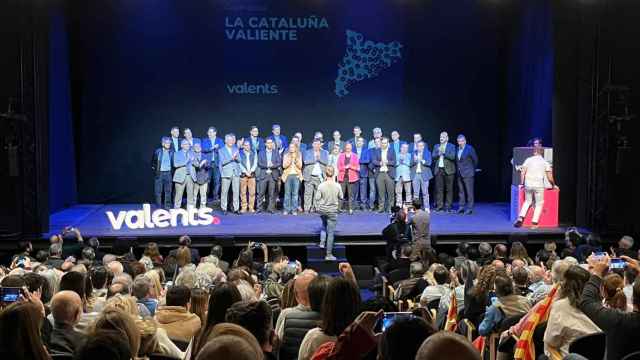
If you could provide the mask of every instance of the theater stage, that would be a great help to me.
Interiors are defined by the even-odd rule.
[[[107,242],[119,237],[136,238],[141,242],[154,240],[163,245],[174,245],[178,236],[185,234],[191,235],[195,246],[205,246],[215,242],[227,245],[242,245],[250,241],[257,241],[286,246],[306,245],[317,241],[320,228],[320,218],[316,215],[246,214],[241,216],[230,214],[223,216],[218,210],[213,213],[219,220],[207,225],[170,227],[162,228],[128,229],[125,225],[119,230],[113,229],[105,212],[110,211],[117,215],[119,211],[141,210],[142,204],[85,204],[71,207],[51,215],[50,220],[50,231],[42,235],[46,239],[52,234],[61,232],[66,225],[79,228],[85,238],[95,236]],[[513,227],[509,219],[509,208],[507,203],[485,203],[477,205],[473,215],[443,214],[433,213],[431,229],[434,241],[438,244],[449,244],[465,241],[475,242],[479,241],[502,242],[515,237],[522,240],[525,236],[530,243],[542,242],[546,239],[562,240],[566,227],[540,228],[535,230],[526,228],[517,229]],[[336,232],[336,243],[348,245],[375,245],[383,243],[381,231],[389,222],[389,215],[369,212],[357,212],[353,215],[339,214]]]

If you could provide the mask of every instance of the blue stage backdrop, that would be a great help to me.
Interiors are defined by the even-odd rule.
[[[407,141],[413,132],[421,132],[431,147],[441,131],[448,131],[453,142],[457,133],[464,133],[479,153],[482,172],[477,179],[478,197],[481,201],[507,200],[502,178],[509,178],[506,119],[509,42],[513,33],[515,12],[493,1],[464,0],[452,1],[330,0],[322,1],[166,0],[144,1],[116,0],[74,1],[69,9],[73,107],[78,173],[79,202],[139,202],[152,200],[151,154],[172,126],[190,127],[196,137],[203,137],[208,126],[217,126],[220,136],[229,131],[246,137],[250,125],[257,125],[266,137],[272,123],[280,123],[286,136],[300,129],[309,143],[313,131],[322,130],[328,139],[332,130],[341,130],[345,139],[351,137],[352,125],[360,125],[369,139],[373,127],[380,126],[387,135],[396,128]]]

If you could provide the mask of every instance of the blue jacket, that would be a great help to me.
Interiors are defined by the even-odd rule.
[[[226,146],[224,146],[218,150],[219,167],[221,176],[223,178],[227,178],[240,175],[239,155],[233,160],[232,154],[236,154],[239,152],[237,147],[234,144],[231,149],[231,154],[229,152]]]
[[[431,168],[432,163],[432,159],[431,152],[425,147],[422,153],[422,156],[420,161],[421,167],[421,174],[423,181],[428,181],[433,178],[433,174]],[[416,174],[418,162],[416,161],[416,157],[418,154],[418,150],[416,150],[412,153],[411,176],[413,180],[416,177],[417,173]]]
[[[172,149],[176,152],[181,150],[181,142],[183,138],[181,137],[176,138],[170,137],[170,139],[172,143]]]
[[[278,148],[277,142],[275,136],[272,134],[265,139],[269,139],[273,140],[274,144],[274,148],[278,151],[281,156],[288,147],[290,145],[286,136],[281,134],[278,136],[281,142],[281,146],[279,147]]]
[[[211,139],[207,138],[203,139],[201,143],[202,150],[205,154],[209,154],[211,157],[211,161],[214,165],[218,163],[218,158],[217,149],[224,147],[224,142],[222,138],[216,137],[213,143],[212,143]]]
[[[404,144],[406,144],[406,142],[402,140],[400,140],[396,143],[391,140],[389,140],[389,147],[394,150],[394,151],[396,155],[399,154],[400,150],[400,147]]]
[[[261,180],[271,175],[275,181],[280,177],[281,173],[282,159],[279,153],[274,148],[272,152],[271,166],[268,165],[267,160],[267,150],[261,151],[258,154],[258,166],[257,179]],[[267,170],[271,170],[271,174],[267,174]]]
[[[372,150],[369,149],[364,145],[359,156],[358,154],[359,159],[360,169],[359,174],[360,178],[364,178],[369,177],[370,173],[373,170],[369,166],[371,159],[371,155],[370,155]],[[354,145],[352,151],[357,154],[357,150]]]
[[[193,152],[190,150],[186,152],[181,150],[174,153],[174,160],[173,165],[175,169],[173,178],[173,182],[182,183],[186,180],[187,176],[190,176],[195,182],[196,178],[196,174],[195,169],[192,163],[193,156]]]
[[[391,146],[389,146],[387,153],[387,162],[388,172],[387,172],[391,179],[395,179],[395,175],[396,155]],[[374,176],[377,176],[380,171],[381,163],[382,159],[381,158],[382,153],[382,149],[376,149],[372,150],[371,161]]]
[[[478,163],[478,157],[476,153],[474,148],[470,145],[466,144],[463,150],[460,158],[458,158],[458,154],[459,148],[456,148],[456,159],[458,174],[463,178],[473,177]]]
[[[249,167],[247,167],[247,156],[244,151],[240,151],[240,164],[239,162],[241,172],[241,176],[247,176],[246,174],[247,170],[250,174],[255,175],[257,168],[257,152],[251,151],[248,156],[249,162]]]
[[[163,150],[162,146],[154,151],[151,162],[151,168],[155,175],[159,175],[160,173]],[[174,152],[172,148],[167,151],[169,151],[170,163],[170,171],[174,170],[173,169],[173,162]]]

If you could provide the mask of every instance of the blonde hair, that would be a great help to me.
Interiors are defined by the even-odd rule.
[[[107,300],[103,312],[113,310],[117,310],[122,311],[133,317],[137,318],[139,315],[136,299],[129,295],[125,295],[117,294]]]
[[[191,256],[191,252],[189,248],[185,246],[182,246],[177,250],[176,255],[176,260],[178,267],[182,267],[192,262]]]
[[[134,317],[125,311],[115,307],[111,307],[109,308],[105,308],[92,327],[93,332],[100,330],[113,330],[121,333],[124,338],[128,339],[132,354],[138,354],[141,340],[140,332],[136,324]]]
[[[191,307],[190,311],[195,314],[200,318],[202,324],[206,324],[207,317],[207,313],[209,298],[209,294],[206,290],[198,288],[191,289]]]
[[[260,346],[258,342],[254,336],[247,330],[241,326],[231,323],[221,323],[214,326],[208,336],[206,344],[218,337],[226,335],[235,337],[244,340],[250,347],[255,356],[255,359],[262,359],[264,355]],[[205,344],[202,346],[204,347],[207,345]]]
[[[151,289],[152,297],[159,299],[162,295],[162,293],[163,289],[161,284],[160,275],[158,271],[154,269],[149,271],[144,274],[144,276],[150,279],[151,283]]]

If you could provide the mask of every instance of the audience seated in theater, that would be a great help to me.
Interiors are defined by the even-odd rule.
[[[401,300],[414,299],[421,294],[428,285],[427,281],[423,278],[424,272],[423,262],[415,261],[410,264],[409,270],[410,278],[399,282],[394,297],[395,300]]]
[[[514,260],[521,260],[527,265],[533,265],[533,260],[529,256],[527,250],[521,242],[516,241],[512,243],[511,248],[510,255],[509,259],[512,264]]]
[[[238,325],[227,323],[220,323],[212,328],[210,335],[202,348],[197,355],[196,360],[214,360],[218,359],[231,360],[263,360],[264,356],[260,345],[256,339],[249,331]]]
[[[522,266],[520,267],[513,267],[511,273],[513,279],[514,285],[514,292],[519,295],[527,297],[531,292],[529,285],[529,275],[530,273],[526,266]]]
[[[85,343],[77,352],[74,359],[81,360],[130,360],[134,357],[127,339],[118,331],[108,330],[98,330],[90,333]]]
[[[433,276],[436,283],[435,285],[430,285],[425,288],[420,298],[421,305],[425,306],[432,302],[436,300],[440,300],[443,295],[448,295],[450,291],[450,275],[449,271],[442,265],[437,265],[433,272]]]
[[[29,300],[22,302],[16,302],[4,307],[0,313],[0,358],[5,359],[28,360],[42,360],[51,359],[41,338],[39,331],[44,320],[44,306],[36,296],[29,296]]]
[[[633,307],[628,307],[626,296],[624,292],[624,281],[623,277],[615,273],[610,273],[604,277],[602,284],[602,292],[604,305],[609,308],[624,311],[633,311]]]
[[[53,328],[47,346],[49,350],[50,354],[68,354],[73,355],[86,339],[85,334],[75,331],[74,328],[79,321],[83,313],[81,297],[73,291],[63,290],[54,295],[50,305],[52,317],[54,321]]]
[[[402,270],[409,274],[409,267],[411,262],[410,258],[413,252],[413,247],[407,243],[400,246],[400,249],[396,256],[397,258],[392,259],[387,263],[383,267],[382,271],[387,274],[395,270]]]

